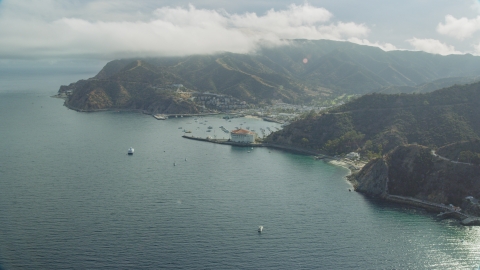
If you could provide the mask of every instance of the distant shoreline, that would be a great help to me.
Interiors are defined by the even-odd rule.
[[[345,158],[338,159],[315,151],[304,149],[298,147],[267,143],[242,143],[234,142],[224,139],[210,139],[198,137],[183,135],[182,137],[187,139],[206,142],[219,144],[236,146],[243,147],[264,147],[278,149],[283,150],[289,152],[311,156],[313,156],[318,160],[322,159],[327,163],[337,166],[343,167],[349,170],[350,174],[354,171],[359,171],[367,164],[364,162],[356,162],[352,161]]]

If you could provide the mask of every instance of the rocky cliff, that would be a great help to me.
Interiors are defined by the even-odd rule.
[[[365,165],[361,171],[356,174],[349,177],[354,185],[355,190],[366,194],[373,197],[379,197],[383,195],[386,191],[386,184],[388,176],[388,166],[383,158],[378,158],[371,161],[366,165]]]
[[[357,191],[364,193],[370,196],[375,196],[380,197],[385,194],[404,196],[446,205],[452,204],[458,206],[465,205],[465,198],[469,196],[476,198],[480,198],[480,167],[472,164],[460,163],[443,158],[433,154],[431,149],[420,145],[407,145],[398,147],[381,158],[370,161],[361,171],[350,177]],[[475,214],[480,211],[471,205],[466,211],[470,211]]]

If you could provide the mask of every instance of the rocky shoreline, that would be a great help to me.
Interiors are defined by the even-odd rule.
[[[295,150],[296,153],[301,153],[309,155],[314,155],[317,159],[321,159],[330,164],[348,169],[350,172],[346,177],[349,182],[354,186],[354,190],[370,197],[376,197],[386,201],[395,203],[407,206],[421,208],[430,212],[438,213],[438,216],[442,218],[454,218],[460,221],[460,224],[467,226],[480,226],[480,217],[462,212],[456,207],[446,205],[404,196],[400,196],[388,194],[388,186],[386,182],[384,184],[387,191],[383,190],[379,197],[357,189],[356,185],[358,184],[355,180],[355,174],[359,173],[368,163],[363,161],[354,161],[347,158],[340,158],[328,156],[320,153],[299,148],[276,145],[271,144],[266,146],[287,150]]]
[[[354,187],[355,191],[362,193],[367,196],[387,201],[420,208],[433,212],[439,213],[440,217],[458,219],[464,225],[480,225],[480,204],[471,195],[478,196],[478,190],[475,183],[478,181],[480,168],[473,166],[442,159],[432,154],[431,149],[417,145],[407,145],[398,147],[384,156],[373,160],[366,164],[362,170],[347,177]]]

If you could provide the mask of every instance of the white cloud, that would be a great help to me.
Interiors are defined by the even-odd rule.
[[[472,36],[476,31],[480,30],[480,15],[473,19],[469,19],[464,17],[457,19],[451,15],[447,15],[445,18],[445,24],[439,23],[437,27],[437,32],[442,34],[456,38],[460,40],[464,40],[464,39]]]
[[[271,9],[261,16],[254,13],[230,14],[222,10],[198,9],[191,5],[184,7],[155,7],[155,1],[149,2],[151,9],[147,9],[134,1],[118,1],[32,0],[26,1],[2,0],[0,4],[0,58],[30,58],[87,57],[108,59],[120,57],[197,54],[212,53],[223,51],[242,53],[253,51],[266,40],[271,44],[281,44],[283,39],[303,38],[308,39],[324,39],[347,40],[353,38],[360,40],[368,35],[370,29],[364,25],[351,22],[329,22],[334,17],[328,10],[307,4],[299,5],[292,4],[283,10]]]
[[[475,45],[473,45],[474,49],[474,50],[473,54],[479,56],[480,56],[480,43],[479,43]]]
[[[390,43],[383,43],[383,44],[376,42],[373,43],[365,39],[355,38],[357,37],[351,37],[353,38],[349,38],[348,41],[354,43],[362,45],[377,47],[385,51],[399,50],[397,47]]]
[[[415,49],[416,50],[424,51],[424,52],[443,55],[456,54],[461,54],[461,52],[457,51],[456,51],[454,47],[441,42],[439,40],[431,39],[425,39],[413,38],[408,40],[407,40]]]
[[[273,9],[269,10],[264,16],[259,16],[255,13],[235,14],[230,17],[233,24],[239,27],[258,28],[269,28],[269,26],[282,27],[293,27],[310,26],[329,21],[333,16],[329,11],[323,8],[319,8],[306,4],[299,6],[293,4],[288,7],[288,10],[276,11]]]

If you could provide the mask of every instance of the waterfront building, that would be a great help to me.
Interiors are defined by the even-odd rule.
[[[254,143],[257,136],[256,133],[249,130],[243,129],[239,129],[231,131],[231,141],[235,142],[248,143]]]

